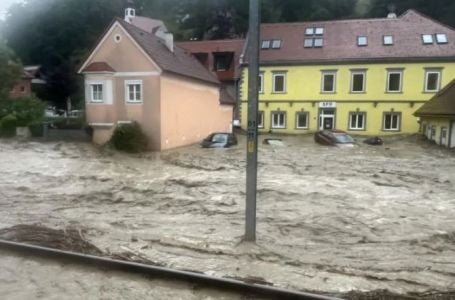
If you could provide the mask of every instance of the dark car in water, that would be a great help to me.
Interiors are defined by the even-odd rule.
[[[344,147],[350,147],[354,146],[355,141],[354,140],[350,135],[343,131],[339,130],[324,130],[317,132],[314,137],[315,141],[320,144],[324,145]]]
[[[232,133],[212,133],[214,134],[210,134],[207,138],[202,141],[201,146],[204,148],[227,148],[237,144],[237,140],[236,136]]]

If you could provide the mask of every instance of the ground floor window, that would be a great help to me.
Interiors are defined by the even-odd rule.
[[[383,130],[388,131],[400,131],[401,121],[401,113],[393,112],[386,112],[388,113],[384,113]]]
[[[264,113],[263,111],[259,111],[258,114],[257,123],[257,127],[260,128],[264,128]]]
[[[366,113],[364,112],[353,112],[349,114],[349,130],[365,130],[366,117]]]
[[[272,118],[271,127],[274,129],[282,129],[286,128],[286,113],[284,112],[272,112]]]
[[[142,81],[140,80],[133,80],[129,81],[125,81],[126,97],[126,102],[133,103],[141,103],[142,101]]]
[[[103,94],[103,84],[101,83],[90,84],[91,90],[91,102],[103,102],[104,99]]]
[[[296,128],[299,129],[308,129],[309,115],[309,113],[307,112],[297,112],[296,115]]]

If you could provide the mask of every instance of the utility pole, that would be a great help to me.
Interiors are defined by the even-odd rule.
[[[254,242],[256,239],[256,207],[257,185],[258,135],[257,121],[258,115],[258,94],[259,90],[258,86],[259,70],[259,50],[260,28],[260,19],[259,0],[250,0],[249,21],[248,48],[248,53],[247,57],[248,61],[248,116],[247,141],[247,154],[246,193],[245,232],[244,241]]]

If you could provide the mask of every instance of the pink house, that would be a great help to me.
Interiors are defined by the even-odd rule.
[[[212,132],[230,132],[232,127],[234,100],[222,89],[217,78],[189,53],[174,44],[173,37],[161,21],[135,16],[134,9],[127,8],[124,19],[115,19],[104,34],[78,72],[84,75],[85,83],[86,111],[87,122],[94,128],[93,142],[97,144],[104,144],[109,140],[115,128],[119,124],[135,121],[139,123],[149,139],[150,149],[163,150],[196,143]]]

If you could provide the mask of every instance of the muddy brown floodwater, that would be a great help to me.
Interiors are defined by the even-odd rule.
[[[201,149],[197,145],[170,151],[133,156],[97,149],[86,143],[49,143],[0,141],[0,229],[22,224],[36,224],[59,230],[77,230],[91,243],[105,253],[131,253],[162,265],[183,270],[194,270],[221,277],[256,278],[284,288],[337,294],[352,291],[386,290],[399,294],[455,291],[455,153],[420,141],[416,138],[388,139],[383,147],[360,145],[349,150],[318,146],[309,137],[283,137],[286,147],[261,145],[259,153],[258,214],[258,241],[255,245],[241,243],[244,227],[245,179],[245,140],[240,136],[240,146],[229,149]]]

